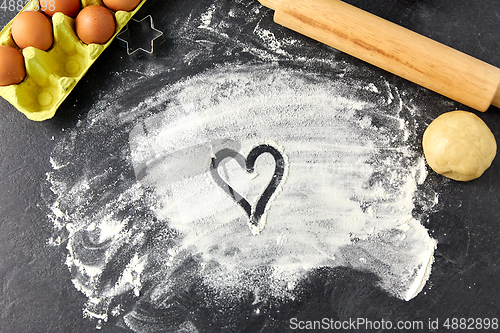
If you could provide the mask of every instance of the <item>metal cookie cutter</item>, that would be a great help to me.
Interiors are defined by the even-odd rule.
[[[121,44],[125,46],[130,59],[134,60],[142,56],[146,56],[150,58],[156,58],[155,47],[160,44],[165,40],[163,32],[155,28],[151,15],[149,15],[140,20],[131,19],[126,26],[116,37],[116,38]]]

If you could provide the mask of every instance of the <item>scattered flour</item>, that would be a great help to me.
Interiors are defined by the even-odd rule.
[[[51,157],[53,168],[46,177],[53,195],[49,205],[54,228],[51,244],[66,244],[68,252],[67,264],[74,276],[73,284],[89,298],[83,313],[104,322],[121,315],[128,326],[134,328],[138,313],[124,310],[119,301],[129,294],[158,308],[167,307],[172,297],[191,283],[201,282],[209,288],[231,297],[239,297],[249,292],[267,299],[292,300],[301,280],[313,270],[322,267],[348,267],[377,274],[381,288],[402,299],[409,300],[421,291],[429,275],[436,243],[412,213],[419,196],[417,187],[427,178],[423,157],[414,148],[415,128],[409,120],[412,111],[403,104],[397,91],[384,81],[361,85],[358,80],[341,77],[329,77],[272,65],[242,65],[216,68],[159,90],[133,108],[117,110],[103,102],[56,147]],[[239,204],[218,185],[209,173],[213,155],[226,147],[245,157],[254,146],[264,143],[276,146],[287,159],[287,176],[280,189],[269,203],[265,226],[255,234],[248,227],[248,216]],[[250,202],[256,201],[273,175],[274,159],[263,153],[255,162],[255,174],[249,174],[234,159],[228,158],[218,171],[227,183]],[[100,145],[102,136],[106,137],[107,145]]]
[[[399,104],[380,105],[359,97],[347,87],[313,75],[273,68],[251,68],[243,67],[204,74],[177,85],[173,96],[165,92],[171,101],[165,111],[146,119],[131,131],[130,140],[132,163],[140,183],[155,190],[159,200],[153,211],[161,219],[169,221],[169,226],[180,232],[179,251],[189,251],[201,257],[206,262],[216,262],[222,274],[238,270],[267,265],[277,270],[286,270],[299,278],[307,270],[318,267],[346,265],[379,273],[383,286],[398,297],[409,299],[419,292],[427,276],[435,244],[426,231],[412,216],[414,196],[418,183],[425,179],[425,167],[421,158],[407,144],[408,132]],[[208,172],[213,152],[197,148],[209,145],[216,151],[224,147],[239,147],[244,157],[254,145],[270,140],[281,146],[289,164],[289,172],[283,188],[270,205],[265,229],[256,236],[246,230],[248,217],[234,199],[215,185]],[[228,183],[246,198],[256,198],[270,179],[274,160],[264,160],[256,165],[259,176],[251,179],[234,160],[227,163],[224,171]],[[217,276],[216,285],[224,280]],[[231,280],[226,288],[236,285]]]
[[[335,50],[312,47],[306,39],[284,33],[277,25],[269,25],[267,12],[254,0],[215,1],[200,12],[193,11],[172,22],[170,38],[178,42],[179,53],[142,63],[138,61],[114,76],[118,82],[112,91],[103,93],[87,115],[58,142],[49,160],[53,169],[47,172],[45,196],[54,233],[46,244],[64,247],[74,286],[88,297],[82,313],[96,320],[98,328],[110,321],[120,322],[135,332],[196,332],[195,308],[210,304],[229,314],[231,300],[242,299],[251,294],[255,313],[266,313],[262,304],[291,302],[300,294],[301,282],[320,268],[344,267],[377,275],[380,288],[401,299],[409,300],[421,291],[429,276],[436,242],[430,238],[416,211],[426,211],[438,202],[437,194],[420,192],[426,177],[425,163],[416,145],[418,110],[401,97],[397,89],[365,68],[352,66],[337,59]],[[286,176],[270,199],[258,231],[249,227],[249,216],[237,201],[217,184],[210,171],[215,153],[227,148],[245,158],[256,145],[268,144],[279,150],[286,161]],[[269,154],[261,154],[255,163],[255,171],[249,174],[235,158],[228,158],[216,169],[220,177],[254,206],[273,176],[275,161]],[[190,69],[213,68],[175,83],[176,71],[191,73]],[[200,304],[189,306],[192,289],[202,290]],[[160,311],[168,320],[148,314],[150,309]]]

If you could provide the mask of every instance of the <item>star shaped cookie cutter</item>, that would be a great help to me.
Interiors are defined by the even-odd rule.
[[[131,60],[135,60],[141,56],[145,56],[151,58],[156,58],[156,47],[165,40],[163,32],[154,27],[152,16],[149,15],[140,20],[132,18],[121,32],[115,37],[119,42],[126,47],[128,56]]]

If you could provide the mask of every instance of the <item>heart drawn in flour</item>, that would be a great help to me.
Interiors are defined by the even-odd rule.
[[[265,223],[263,217],[273,196],[283,183],[286,167],[285,159],[279,150],[268,144],[263,144],[253,148],[249,153],[246,159],[239,153],[229,148],[225,148],[217,152],[212,159],[211,166],[211,173],[216,183],[240,205],[245,211],[249,218],[252,229],[258,232],[263,229]],[[259,156],[266,153],[272,154],[275,164],[274,174],[263,192],[254,205],[250,204],[246,199],[232,188],[220,175],[218,169],[221,162],[227,158],[232,158],[243,168],[249,173],[253,173],[256,161]]]

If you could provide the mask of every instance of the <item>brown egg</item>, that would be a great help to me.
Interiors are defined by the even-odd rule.
[[[0,46],[0,86],[5,86],[20,83],[24,78],[26,74],[24,61],[24,57],[20,51],[13,47],[7,46]]]
[[[55,12],[60,12],[70,17],[76,17],[79,12],[81,8],[81,4],[80,0],[40,0],[40,6],[43,11],[47,16],[52,17]]]
[[[11,31],[13,40],[17,44],[19,48],[23,49],[30,46],[43,50],[48,50],[51,46],[53,42],[53,31],[51,22],[43,13],[35,11],[23,11],[16,16],[12,23]]]
[[[114,17],[107,8],[99,5],[91,5],[82,9],[77,16],[75,22],[75,27],[77,35],[84,43],[89,44],[95,43],[96,44],[104,44],[114,35],[116,27]]]
[[[103,0],[104,4],[110,9],[114,11],[120,11],[118,10],[125,11],[131,11],[135,9],[141,1],[142,0]]]

